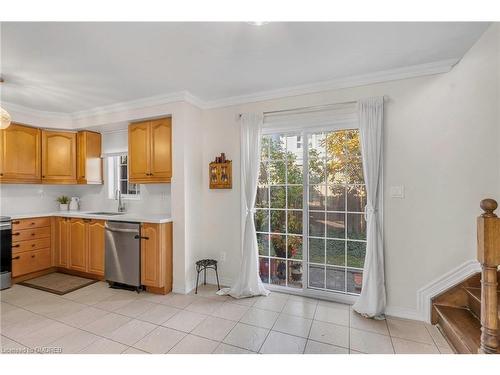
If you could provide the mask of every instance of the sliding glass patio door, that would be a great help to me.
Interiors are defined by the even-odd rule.
[[[259,251],[259,268],[261,279],[271,285],[298,290],[315,290],[348,294],[360,294],[366,245],[366,223],[364,217],[366,199],[359,139],[359,131],[350,129],[333,131],[280,133],[265,135],[262,140],[261,164],[255,216]]]

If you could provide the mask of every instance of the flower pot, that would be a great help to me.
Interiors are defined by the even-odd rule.
[[[62,211],[68,211],[68,204],[59,204],[59,210]]]

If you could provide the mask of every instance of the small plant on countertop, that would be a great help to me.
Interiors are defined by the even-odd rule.
[[[70,200],[68,196],[62,195],[63,196],[59,196],[56,200],[59,204],[68,204]]]

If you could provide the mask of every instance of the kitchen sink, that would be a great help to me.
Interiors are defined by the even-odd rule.
[[[125,213],[121,212],[90,212],[87,214],[92,215],[98,215],[109,216],[122,215]]]

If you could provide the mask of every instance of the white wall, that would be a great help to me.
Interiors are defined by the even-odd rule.
[[[240,174],[238,113],[277,110],[349,101],[376,95],[388,95],[389,100],[386,105],[385,136],[384,194],[386,271],[389,312],[397,315],[416,316],[416,291],[445,272],[476,256],[475,219],[480,212],[478,207],[480,200],[486,197],[500,198],[500,161],[498,100],[500,59],[498,53],[500,33],[499,25],[494,24],[450,73],[333,91],[210,110],[204,112],[203,151],[203,165],[207,166],[214,156],[223,151],[233,160],[233,190],[203,190],[203,206],[202,235],[205,254],[220,260],[222,253],[226,252],[226,261],[221,263],[222,277],[227,284],[236,278],[240,262]],[[405,199],[390,199],[389,192],[390,185],[405,185]],[[203,182],[208,181],[208,170],[203,168]]]

